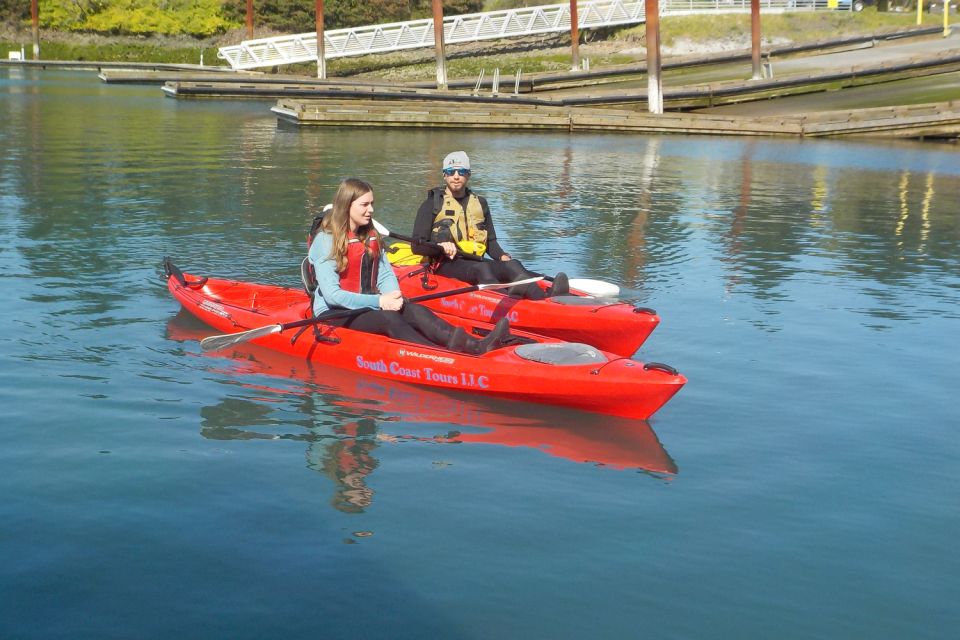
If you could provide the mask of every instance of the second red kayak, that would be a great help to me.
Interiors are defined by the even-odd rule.
[[[504,317],[508,318],[511,327],[571,342],[585,343],[604,351],[627,357],[634,355],[661,320],[653,310],[610,299],[591,297],[572,288],[570,294],[538,300],[518,299],[496,290],[482,290],[463,295],[436,299],[423,303],[433,310],[475,321],[494,322]],[[410,298],[425,294],[462,288],[465,282],[428,272],[420,265],[406,266],[393,265],[404,296]]]

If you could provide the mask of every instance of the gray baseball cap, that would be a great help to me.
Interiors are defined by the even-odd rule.
[[[450,153],[445,157],[442,165],[442,169],[463,169],[470,170],[470,159],[464,151],[456,151]]]

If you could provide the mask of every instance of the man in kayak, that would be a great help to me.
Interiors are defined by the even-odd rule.
[[[514,259],[502,249],[498,242],[486,199],[473,193],[467,186],[471,175],[470,160],[464,151],[455,151],[445,156],[442,167],[443,186],[428,190],[427,198],[419,207],[413,228],[411,250],[416,254],[429,257],[434,264],[437,273],[473,284],[507,282],[528,278],[536,275],[526,270],[520,261]],[[551,288],[545,291],[534,282],[510,290],[511,296],[539,299],[554,295],[563,295],[569,292],[568,277],[563,273],[557,273]],[[492,260],[484,260],[483,255],[488,255]]]
[[[504,317],[486,337],[479,339],[469,336],[462,327],[456,327],[435,315],[429,308],[403,300],[397,279],[382,247],[379,234],[372,223],[374,196],[370,184],[354,178],[348,178],[341,183],[334,197],[332,210],[325,216],[310,245],[308,257],[313,267],[318,285],[314,294],[313,311],[318,316],[333,307],[349,309],[368,308],[365,312],[346,318],[330,320],[334,324],[427,346],[440,346],[470,354],[478,355],[497,347],[509,334],[508,322]]]

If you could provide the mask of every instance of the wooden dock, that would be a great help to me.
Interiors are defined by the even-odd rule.
[[[101,81],[108,84],[157,84],[162,85],[168,82],[198,82],[215,81],[219,82],[248,81],[252,79],[260,80],[265,77],[262,73],[236,72],[227,69],[206,67],[207,70],[153,69],[136,70],[127,68],[109,69],[102,69],[98,75]]]
[[[300,100],[287,98],[279,100],[272,110],[282,122],[303,126],[490,129],[514,129],[573,132],[625,132],[658,134],[821,137],[838,136],[957,139],[960,135],[960,101],[910,106],[822,112],[808,115],[760,117],[745,117],[690,113],[668,113],[657,115],[633,111],[548,105],[486,104],[456,105],[415,101],[347,100]]]
[[[264,77],[205,78],[167,82],[162,89],[167,96],[180,98],[315,99],[352,99],[365,100],[442,102],[555,106],[610,107],[624,109],[647,110],[647,88],[552,96],[548,93],[477,93],[466,91],[444,91],[383,83],[365,83],[315,80],[309,81]],[[915,56],[905,60],[854,66],[843,69],[832,69],[812,74],[801,74],[756,80],[737,80],[687,86],[663,87],[664,108],[669,111],[680,111],[850,88],[940,74],[960,72],[960,49],[952,49],[935,55]]]

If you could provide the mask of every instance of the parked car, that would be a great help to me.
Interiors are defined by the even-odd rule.
[[[852,11],[857,12],[863,11],[866,6],[871,6],[875,4],[875,0],[838,0],[837,5],[837,10],[851,10],[851,2],[852,4]]]

